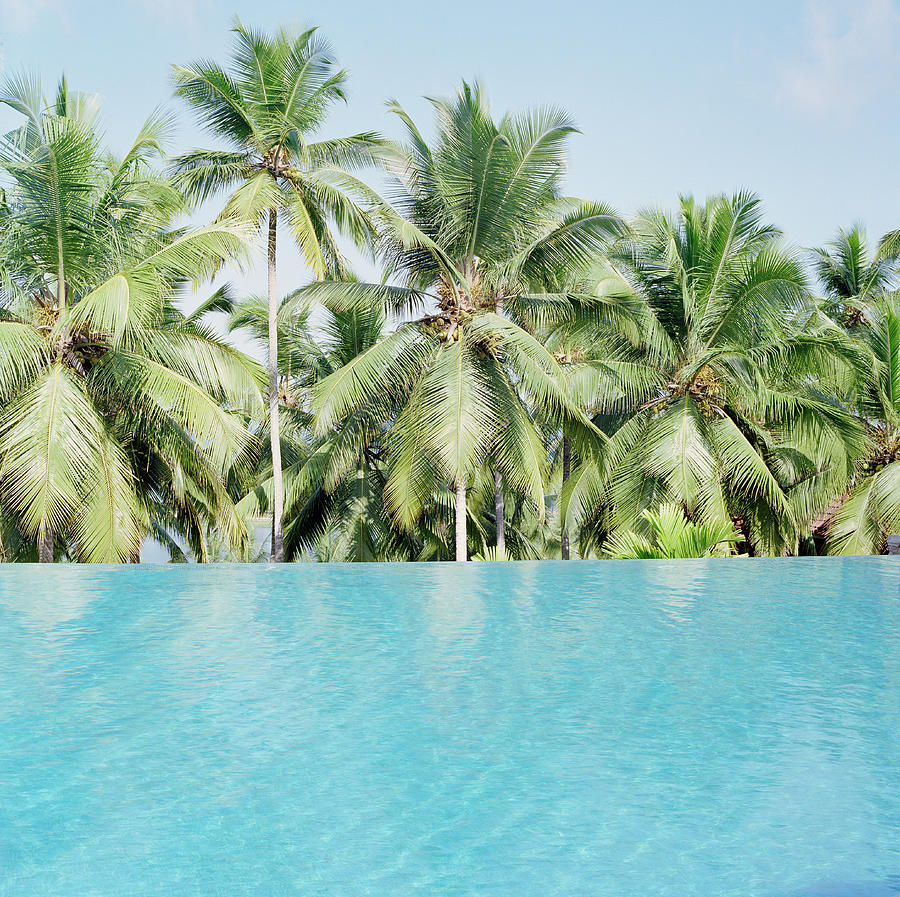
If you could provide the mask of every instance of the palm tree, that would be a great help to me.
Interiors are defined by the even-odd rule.
[[[647,535],[633,531],[622,531],[611,536],[604,547],[604,557],[618,559],[654,559],[699,558],[730,554],[732,545],[742,540],[741,536],[730,522],[716,521],[697,523],[687,519],[680,505],[664,503],[656,510],[645,509],[642,513],[642,520],[649,531]]]
[[[183,283],[204,281],[227,260],[241,258],[248,235],[231,223],[189,230],[171,230],[171,221],[184,210],[180,195],[150,164],[161,154],[168,123],[159,115],[150,118],[125,156],[118,160],[101,148],[95,121],[95,99],[69,90],[63,79],[54,101],[47,103],[36,78],[12,77],[0,89],[0,101],[23,116],[24,124],[0,138],[0,167],[7,185],[0,209],[0,500],[4,529],[37,541],[40,561],[52,561],[56,550],[85,561],[136,560],[145,533],[166,529],[180,513],[200,528],[215,519],[234,546],[247,536],[222,483],[223,472],[248,438],[240,412],[262,401],[254,364],[177,310],[174,302]]]
[[[856,224],[847,231],[841,230],[835,240],[826,247],[813,250],[812,257],[814,270],[822,286],[827,301],[824,309],[844,326],[851,328],[861,323],[866,310],[874,298],[890,288],[896,273],[897,259],[889,256],[871,256],[867,247],[865,233],[860,225]]]
[[[867,440],[847,494],[841,497],[832,510],[827,542],[829,553],[848,555],[873,554],[883,550],[887,534],[900,531],[900,294],[891,293],[870,301],[854,331],[869,350],[867,369],[872,373],[859,394],[857,403],[860,417],[866,429]]]
[[[194,201],[201,202],[224,190],[231,192],[221,218],[237,217],[260,227],[267,221],[269,422],[273,475],[273,527],[271,560],[283,561],[283,486],[278,391],[279,382],[277,334],[277,236],[279,215],[284,218],[304,258],[317,278],[345,272],[345,265],[332,227],[364,245],[372,233],[366,216],[347,193],[334,184],[334,175],[377,162],[385,143],[370,131],[339,139],[311,141],[309,136],[320,129],[331,106],[343,98],[346,72],[337,68],[330,48],[313,29],[297,35],[282,30],[271,36],[251,30],[236,22],[234,48],[227,70],[208,60],[173,68],[177,95],[186,101],[206,128],[229,147],[223,150],[195,150],[174,159],[178,183]]]
[[[317,309],[313,326],[308,315],[296,314],[296,305],[288,297],[279,312],[279,362],[285,430],[285,559],[306,558],[334,561],[450,560],[453,556],[453,504],[439,486],[428,499],[415,531],[399,527],[385,505],[384,490],[389,469],[385,457],[385,428],[402,407],[403,397],[374,395],[321,437],[310,431],[309,400],[318,383],[353,361],[389,334],[381,310],[363,307],[340,312]],[[496,503],[494,470],[487,461],[476,472],[467,493],[467,536],[473,557],[539,559],[546,551],[542,522],[530,503],[513,493],[506,497],[507,547],[504,554],[488,547],[496,538]],[[256,462],[245,466],[254,470],[238,509],[250,516],[259,516],[270,508],[272,490],[271,465]],[[263,299],[250,299],[235,308],[231,325],[249,332],[262,345],[267,338],[266,305]]]
[[[809,299],[800,261],[780,244],[778,230],[762,222],[759,200],[750,194],[713,198],[701,205],[684,198],[676,215],[647,211],[633,223],[634,233],[613,254],[620,289],[645,302],[646,317],[640,342],[614,331],[599,334],[591,355],[581,364],[579,392],[594,392],[598,425],[611,436],[601,459],[582,460],[566,485],[562,502],[569,527],[581,525],[585,549],[611,532],[632,529],[646,511],[665,503],[678,504],[691,520],[704,523],[739,522],[746,540],[754,552],[774,554],[796,551],[811,522],[846,482],[860,438],[858,425],[835,399],[835,384],[853,368],[853,357],[841,332],[820,317]]]
[[[900,258],[900,228],[889,232],[885,234],[880,242],[877,257],[880,258],[891,258],[895,259]]]
[[[431,147],[399,104],[390,104],[405,128],[407,140],[394,171],[396,200],[390,205],[370,192],[371,212],[381,223],[383,252],[392,282],[377,284],[326,282],[306,288],[306,300],[320,299],[335,310],[363,307],[378,308],[403,320],[389,336],[320,383],[313,402],[318,434],[329,432],[374,394],[403,398],[385,439],[389,470],[385,491],[388,509],[405,528],[413,527],[440,482],[449,483],[455,494],[455,555],[458,562],[467,560],[467,492],[487,458],[494,468],[497,542],[503,543],[502,483],[525,495],[543,515],[546,456],[541,434],[533,419],[535,409],[545,418],[591,429],[588,420],[568,401],[557,362],[523,324],[528,317],[568,307],[569,297],[540,291],[556,271],[589,262],[621,228],[621,221],[607,206],[564,199],[560,193],[567,139],[575,128],[559,109],[545,109],[493,121],[482,89],[465,84],[453,100],[431,100],[437,114],[437,138]]]
[[[382,440],[385,420],[391,415],[391,404],[376,396],[338,429],[318,439],[310,432],[309,397],[316,384],[376,344],[384,334],[384,317],[376,310],[362,309],[318,315],[315,327],[310,324],[308,314],[298,315],[290,298],[280,306],[278,321],[282,400],[286,427],[282,437],[285,449],[284,485],[285,557],[325,557],[330,560],[400,560],[416,558],[423,545],[398,529],[385,510],[383,495],[385,475]],[[238,508],[247,515],[257,516],[271,507],[273,484],[271,464],[258,463]],[[247,330],[261,344],[267,341],[267,309],[265,301],[249,299],[233,310],[231,328]]]
[[[572,304],[569,313],[535,322],[531,327],[557,360],[563,373],[569,399],[585,412],[596,416],[604,413],[603,398],[595,389],[596,384],[585,362],[605,359],[609,342],[623,339],[637,345],[643,332],[644,306],[625,288],[606,258],[600,258],[587,268],[579,267],[562,272],[562,281],[553,285],[556,290],[568,294]],[[552,476],[557,488],[557,504],[572,471],[573,459],[572,439],[563,427],[551,441]],[[564,560],[570,560],[572,540],[565,515],[559,513],[560,556]]]

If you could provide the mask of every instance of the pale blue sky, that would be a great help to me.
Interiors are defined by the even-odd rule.
[[[483,0],[306,3],[267,0],[221,3],[210,0],[0,0],[0,32],[4,68],[38,68],[49,87],[64,68],[73,86],[105,96],[103,119],[112,145],[124,146],[153,105],[170,101],[169,65],[202,56],[224,59],[229,43],[228,25],[236,12],[246,23],[268,29],[281,24],[320,25],[351,74],[349,105],[334,112],[328,132],[335,134],[371,128],[398,133],[383,107],[386,97],[397,97],[420,121],[430,118],[422,94],[449,94],[463,77],[483,80],[496,111],[550,102],[566,106],[584,133],[572,140],[569,193],[609,202],[625,214],[645,205],[672,205],[679,192],[705,193],[749,188],[762,194],[770,216],[795,244],[810,245],[827,240],[837,228],[862,219],[873,237],[900,224],[900,57],[900,0],[707,2],[547,2],[495,3]],[[179,149],[195,145],[199,136],[182,110]]]

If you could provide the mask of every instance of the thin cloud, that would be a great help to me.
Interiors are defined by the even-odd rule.
[[[45,16],[51,13],[57,14],[60,8],[58,0],[0,0],[0,35],[4,32],[15,33],[23,33],[31,30]]]
[[[0,34],[23,34],[37,30],[51,15],[56,18],[69,12],[76,11],[79,5],[88,5],[88,0],[0,0]],[[141,12],[148,18],[164,25],[176,25],[191,26],[197,24],[201,16],[213,9],[212,0],[121,0],[121,5]]]
[[[805,58],[784,70],[778,97],[788,105],[816,116],[824,116],[839,112],[856,111],[875,96],[894,87],[892,83],[900,73],[896,50],[900,36],[900,12],[896,0],[863,0],[845,3],[828,0],[809,0],[806,13],[807,27]]]

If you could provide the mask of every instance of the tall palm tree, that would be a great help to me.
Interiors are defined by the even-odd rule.
[[[868,249],[864,229],[857,223],[848,230],[839,231],[837,238],[827,246],[812,251],[813,267],[823,289],[827,301],[826,310],[845,327],[853,327],[861,323],[867,308],[875,298],[891,287],[896,273],[897,259],[888,255],[871,255]]]
[[[172,220],[184,211],[180,196],[151,164],[161,154],[168,123],[158,115],[149,119],[126,155],[118,160],[102,148],[95,123],[96,101],[70,90],[63,80],[52,103],[45,100],[37,78],[11,77],[0,89],[0,101],[23,116],[24,124],[0,138],[0,171],[6,184],[0,217],[0,516],[37,545],[40,561],[52,561],[56,549],[86,562],[136,560],[143,537],[156,528],[164,531],[177,513],[215,518],[235,546],[247,536],[222,483],[223,472],[248,438],[240,412],[262,399],[254,364],[178,311],[174,302],[183,283],[203,281],[227,260],[241,258],[249,234],[230,223],[189,230],[171,230]]]
[[[582,533],[586,540],[641,525],[643,512],[668,502],[680,505],[692,521],[729,523],[738,520],[752,551],[774,554],[796,551],[813,518],[846,483],[860,439],[858,423],[834,400],[834,385],[853,370],[853,358],[840,331],[820,318],[809,299],[800,261],[780,244],[778,230],[762,222],[760,200],[747,193],[730,197],[714,197],[702,205],[684,198],[676,215],[647,211],[633,223],[634,236],[625,240],[613,256],[621,286],[645,303],[646,317],[640,343],[611,332],[601,334],[594,356],[581,365],[579,390],[592,389],[600,413],[595,420],[611,436],[601,459],[582,461],[565,486],[563,503],[569,526],[586,525]]]
[[[343,99],[347,73],[336,66],[331,48],[313,29],[297,35],[281,30],[273,35],[247,29],[238,21],[233,28],[234,47],[227,69],[207,60],[173,68],[177,95],[186,101],[203,125],[228,147],[223,150],[195,150],[174,159],[178,182],[192,200],[203,201],[222,191],[231,192],[221,217],[236,217],[260,227],[267,223],[269,421],[274,486],[271,560],[283,561],[283,487],[278,393],[277,340],[277,237],[279,216],[284,218],[306,262],[318,278],[346,270],[333,228],[364,245],[371,235],[368,219],[347,193],[336,186],[333,175],[377,162],[385,143],[371,131],[344,138],[313,141],[310,136],[320,129],[332,104]]]
[[[605,205],[567,200],[560,193],[567,139],[574,129],[567,115],[554,107],[493,121],[482,89],[465,84],[453,100],[431,100],[437,114],[437,138],[431,146],[399,104],[390,104],[406,130],[406,141],[395,169],[395,198],[391,205],[370,192],[371,211],[381,225],[383,254],[393,282],[378,284],[326,282],[306,288],[306,300],[320,299],[334,309],[378,307],[404,321],[389,336],[320,383],[313,404],[319,434],[329,431],[373,395],[400,395],[403,401],[386,437],[389,472],[385,493],[390,512],[407,528],[419,519],[438,482],[450,483],[455,494],[455,553],[457,561],[467,561],[467,491],[488,456],[496,472],[495,497],[505,481],[543,513],[546,456],[540,432],[533,419],[534,408],[549,420],[567,418],[589,429],[589,423],[567,398],[557,361],[522,324],[524,317],[568,306],[568,296],[539,292],[553,271],[591,260],[621,229],[621,220]],[[503,507],[496,502],[498,541],[504,530]]]

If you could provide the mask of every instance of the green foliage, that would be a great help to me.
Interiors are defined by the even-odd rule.
[[[24,124],[0,138],[0,166],[8,184],[0,219],[0,512],[3,542],[18,556],[32,556],[27,544],[43,543],[49,552],[84,561],[126,561],[136,557],[145,536],[161,527],[198,546],[207,527],[221,527],[235,549],[247,542],[247,532],[223,486],[224,471],[249,439],[242,413],[261,406],[258,366],[180,314],[175,303],[182,284],[203,282],[227,260],[240,260],[248,234],[234,223],[187,230],[173,228],[173,219],[184,209],[179,195],[153,166],[166,141],[167,123],[163,116],[152,116],[125,157],[117,160],[101,148],[93,98],[71,92],[63,80],[54,102],[45,102],[35,79],[11,78],[0,90],[1,101],[24,116]]]
[[[871,301],[855,330],[870,353],[865,367],[869,373],[857,399],[859,413],[864,423],[867,438],[864,450],[857,457],[857,469],[849,484],[846,499],[835,511],[828,535],[828,548],[831,553],[848,555],[878,553],[884,549],[887,534],[900,531],[900,403],[900,306],[895,292]]]
[[[889,233],[883,240],[881,252],[873,258],[869,253],[864,230],[858,223],[847,231],[840,230],[836,240],[827,247],[813,250],[812,257],[814,270],[822,286],[826,301],[824,305],[825,310],[845,326],[851,328],[859,324],[873,300],[889,288],[897,268],[897,250],[893,248],[894,237]]]
[[[332,104],[343,99],[346,72],[337,68],[331,49],[314,29],[299,34],[281,30],[272,35],[250,29],[235,21],[233,49],[227,70],[208,60],[173,68],[177,95],[187,102],[204,126],[229,147],[225,150],[195,150],[174,160],[175,181],[196,204],[223,190],[231,191],[219,220],[244,222],[257,229],[267,220],[268,303],[269,443],[272,460],[272,561],[283,561],[283,484],[278,386],[278,300],[276,284],[278,221],[286,225],[315,277],[347,277],[348,270],[337,241],[337,233],[369,249],[376,234],[371,219],[339,181],[347,179],[349,171],[380,161],[388,146],[377,134],[367,132],[336,140],[312,141],[310,136],[321,127]]]
[[[392,396],[397,408],[385,435],[387,470],[385,500],[392,517],[407,531],[417,525],[436,490],[460,483],[467,490],[488,460],[502,475],[503,480],[530,501],[537,516],[543,516],[546,455],[534,413],[556,423],[571,421],[590,432],[592,425],[567,395],[558,362],[515,316],[516,303],[553,305],[555,297],[542,298],[539,292],[553,274],[588,262],[624,229],[621,221],[605,207],[563,201],[560,191],[566,141],[574,126],[560,109],[542,109],[493,121],[482,88],[465,84],[453,100],[432,100],[437,114],[437,137],[430,147],[408,115],[396,104],[391,105],[408,133],[394,168],[398,183],[392,205],[371,193],[369,213],[379,225],[381,251],[393,284],[320,283],[303,290],[305,301],[321,301],[333,309],[364,308],[415,317],[318,384],[311,404],[320,436],[376,394]]]
[[[372,222],[350,194],[328,180],[381,161],[389,145],[372,131],[341,138],[316,141],[310,137],[321,128],[333,104],[343,101],[347,72],[337,67],[332,49],[315,29],[296,34],[283,29],[269,35],[235,22],[233,48],[227,69],[207,59],[172,67],[176,95],[190,107],[206,130],[227,148],[197,150],[176,156],[172,163],[176,184],[190,201],[198,204],[226,191],[229,195],[221,215],[260,226],[273,208],[286,223],[316,277],[348,272],[332,225],[363,248],[371,243],[374,233]]]
[[[752,552],[771,554],[793,553],[810,530],[812,519],[844,488],[863,438],[857,418],[833,397],[858,374],[858,357],[846,337],[816,316],[800,261],[781,243],[779,231],[763,222],[759,200],[748,193],[714,198],[702,205],[684,198],[676,216],[654,211],[642,214],[633,224],[633,234],[618,244],[611,256],[620,280],[614,291],[643,303],[644,319],[640,339],[601,334],[580,363],[582,386],[597,392],[597,422],[610,436],[599,458],[581,459],[563,492],[563,512],[571,529],[581,526],[583,551],[641,520],[646,512],[666,503],[678,504],[700,523],[723,525],[739,519]]]
[[[665,503],[657,509],[643,511],[641,517],[649,531],[647,535],[632,531],[625,531],[614,534],[606,543],[603,553],[605,557],[620,559],[654,559],[699,558],[729,554],[733,545],[742,539],[732,525],[723,521],[697,523],[687,519],[679,506]]]
[[[262,33],[237,23],[227,66],[204,60],[174,68],[175,91],[215,140],[215,146],[167,158],[172,121],[165,111],[152,114],[121,159],[103,149],[96,97],[71,90],[64,78],[49,99],[34,76],[13,75],[0,88],[0,102],[19,116],[19,125],[0,138],[0,560],[130,561],[152,536],[177,560],[259,559],[250,535],[254,520],[271,512],[289,560],[518,560],[568,555],[570,541],[581,557],[703,557],[734,553],[782,555],[814,550],[840,554],[879,553],[900,520],[900,230],[870,245],[858,224],[803,256],[784,242],[753,193],[682,199],[674,212],[647,210],[627,224],[606,204],[566,197],[563,180],[574,122],[557,106],[494,117],[481,85],[464,83],[450,99],[431,99],[436,124],[429,139],[397,102],[388,104],[405,134],[398,146],[369,131],[333,140],[318,138],[330,109],[344,100],[347,75],[317,31]],[[223,286],[186,316],[179,301],[230,264],[241,265],[264,224],[268,225],[269,295],[239,300]],[[275,283],[278,224],[290,233],[315,280],[279,294]],[[213,329],[217,313],[270,354],[268,373]],[[383,264],[379,282],[359,282],[342,251],[349,244]],[[221,211],[211,225],[186,228],[177,223],[201,203],[222,195]],[[384,197],[359,175],[373,165],[387,170],[391,186]]]

